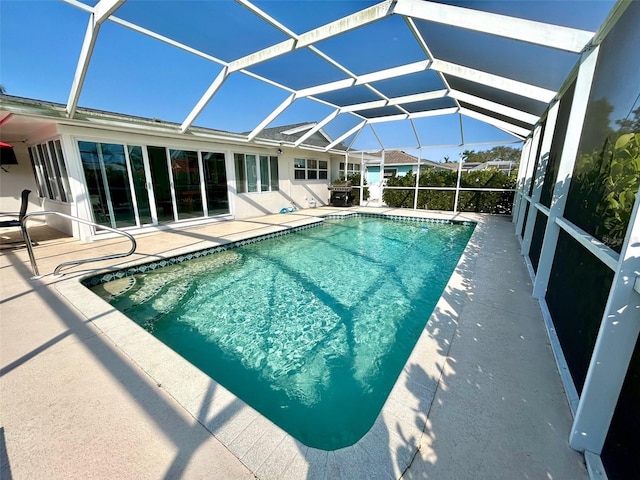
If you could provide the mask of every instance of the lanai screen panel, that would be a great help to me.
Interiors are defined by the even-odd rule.
[[[460,109],[462,101],[483,109],[488,120],[508,121],[514,109],[536,117],[541,115],[579,56],[580,51],[602,21],[614,2],[538,1],[519,2],[397,1],[190,1],[154,1],[128,0],[121,3],[63,0],[59,9],[85,21],[65,32],[66,37],[76,38],[76,48],[65,48],[77,62],[75,73],[57,87],[57,100],[68,98],[67,110],[72,117],[78,106],[93,106],[110,111],[147,115],[142,104],[155,103],[153,116],[163,120],[178,118],[178,133],[185,133],[194,125],[239,132],[252,132],[248,139],[259,138],[260,133],[295,102],[274,101],[268,113],[252,116],[249,107],[216,97],[226,96],[234,76],[247,76],[296,99],[307,98],[335,109],[329,116],[321,109],[310,110],[306,122],[329,122],[331,115],[351,115],[358,121],[377,122],[386,114],[404,120],[432,112],[443,94],[451,101],[440,101],[445,108]],[[149,70],[142,68],[147,61],[155,63],[154,78],[158,79],[160,93],[149,87],[141,98],[131,97],[126,111],[119,108],[126,103],[117,93],[100,97],[100,72],[143,72],[126,78],[134,86],[149,78]],[[161,55],[161,48],[141,49],[140,37],[173,49],[202,61],[211,63],[211,68],[184,69],[168,55]],[[3,37],[3,56],[17,49],[11,37]],[[237,119],[244,115],[255,121],[252,126],[236,129]],[[520,82],[531,89],[518,89],[518,83],[500,89],[502,81]],[[525,33],[501,28],[506,24],[522,25]],[[28,87],[10,93],[34,98]],[[96,23],[86,26],[96,4]],[[3,14],[25,7],[3,6]],[[492,102],[495,106],[477,104],[475,98]],[[337,133],[337,138],[349,136],[349,130]],[[461,74],[455,71],[456,65],[468,70]],[[0,60],[3,73],[9,60]],[[170,92],[171,101],[158,101]],[[101,17],[104,6],[114,6]],[[122,65],[122,59],[130,58],[130,65]],[[482,71],[494,77],[477,76]],[[233,90],[238,98],[245,92]],[[372,101],[380,104],[360,107]],[[228,126],[218,121],[227,118]],[[515,113],[515,121],[524,121]]]

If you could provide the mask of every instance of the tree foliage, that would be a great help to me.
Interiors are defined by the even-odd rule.
[[[581,153],[576,161],[576,170],[571,184],[565,216],[574,223],[595,236],[616,251],[620,251],[624,238],[640,183],[640,108],[633,111],[629,118],[615,121],[619,128],[616,132],[610,127],[609,114],[613,109],[606,100],[596,101],[598,115],[585,124],[590,129],[583,131],[580,149]],[[590,132],[595,135],[593,123],[601,123],[597,130],[598,138],[584,136]]]
[[[355,173],[347,176],[346,180],[351,182],[352,187],[353,205],[360,205],[360,195],[361,173]],[[363,182],[363,198],[365,201],[369,199],[369,188],[365,186],[368,185],[367,184],[366,177]],[[343,181],[345,180],[343,172],[339,177],[339,181]]]
[[[521,155],[521,149],[507,146],[496,146],[489,150],[481,151],[478,152],[474,150],[464,150],[462,154],[465,162],[470,162],[485,163],[489,161],[499,161],[497,160],[506,161],[519,162]]]

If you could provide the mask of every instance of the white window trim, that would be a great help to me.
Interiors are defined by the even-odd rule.
[[[250,152],[237,152],[237,151],[232,154],[233,159],[234,179],[236,186],[236,190],[238,190],[238,183],[241,181],[238,177],[236,169],[236,155],[242,155],[243,159],[245,176],[243,186],[245,191],[241,193],[238,192],[237,195],[252,195],[276,192],[280,190],[280,182],[279,165],[277,161],[278,167],[278,185],[275,190],[272,183],[271,168],[271,158],[279,158],[275,155]],[[248,177],[248,170],[246,161],[248,156],[254,156],[256,163],[256,191],[252,192],[249,192]],[[262,184],[263,174],[261,167],[261,157],[265,157],[268,159],[266,177],[268,186],[268,190],[262,190]]]
[[[294,165],[294,170],[293,181],[310,181],[327,182],[329,178],[329,161],[315,158],[309,158],[295,157],[293,167]],[[305,168],[297,167],[295,162],[299,160],[304,161]],[[304,171],[304,178],[296,178],[295,174],[300,171]],[[309,168],[309,161],[316,161],[316,168]],[[316,178],[309,178],[309,172],[311,171],[316,173]],[[325,171],[326,175],[325,178],[320,178],[320,173]],[[325,162],[326,168],[321,168],[320,165],[321,162]]]

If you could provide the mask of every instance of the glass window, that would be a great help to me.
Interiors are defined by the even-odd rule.
[[[242,154],[236,153],[234,156],[236,168],[236,181],[238,193],[248,193],[274,191],[279,191],[278,179],[279,178],[277,157],[271,156],[258,156],[251,154]]]
[[[140,222],[142,224],[148,224],[152,223],[152,219],[148,194],[146,188],[146,178],[143,159],[142,148],[139,146],[128,146],[128,154],[130,163],[134,189]]]
[[[98,151],[98,144],[91,142],[84,142],[80,141],[79,146],[80,154],[88,192],[95,223],[108,226],[112,226],[111,219],[107,202],[107,196],[105,186],[105,181]]]
[[[295,158],[294,161],[294,179],[306,179],[306,163],[305,159]]]
[[[247,191],[251,193],[252,192],[258,192],[257,180],[258,182],[258,176],[256,160],[256,155],[246,155],[245,160],[247,176]]]
[[[37,155],[37,150],[33,147],[29,147],[28,150],[37,187],[38,195],[39,197],[44,198],[48,195],[45,191],[45,183],[41,164]]]
[[[33,146],[28,149],[32,166],[37,184],[38,194],[40,197],[63,202],[72,202],[70,185],[62,151],[61,145],[59,140],[52,140],[45,143]]]
[[[318,163],[318,178],[321,179],[327,179],[328,177],[328,162],[326,161],[320,160]]]
[[[225,161],[225,157],[223,153],[213,153],[203,152],[202,154],[205,183],[205,187],[207,198],[207,203],[208,215],[216,215],[229,213],[228,191]]]
[[[593,234],[613,249],[619,252],[629,222],[635,195],[638,191],[640,179],[640,70],[638,66],[638,45],[640,41],[640,2],[630,2],[627,9],[601,44],[600,50],[570,191],[567,198],[568,217]],[[635,347],[602,451],[601,457],[609,480],[635,478],[640,467],[640,417],[637,412],[640,401],[640,340],[636,340]],[[593,210],[590,216],[578,211],[579,206],[587,203]]]
[[[99,224],[116,228],[136,225],[135,213],[130,184],[128,167],[125,154],[124,146],[119,144],[106,144],[80,141],[78,143],[86,182],[95,222]]]
[[[328,179],[328,162],[324,160],[310,159],[304,159],[296,158],[294,161],[294,178],[301,180],[307,179],[309,180]]]
[[[279,177],[278,156],[270,156],[270,167],[271,191],[279,191]]]
[[[105,187],[111,215],[114,220],[114,227],[123,227],[136,225],[128,173],[128,168],[126,160],[124,146],[120,144],[97,144],[98,148],[98,155],[100,160],[101,166],[104,170],[106,183]]]
[[[244,154],[234,154],[234,159],[236,175],[236,192],[239,194],[247,192],[246,183],[246,173],[244,159]]]
[[[61,145],[60,140],[56,140],[53,142],[54,146],[54,150],[56,155],[62,182],[62,190],[65,194],[65,202],[69,202],[72,201],[71,190],[69,182],[67,170]]]
[[[357,174],[360,172],[360,164],[354,163],[347,163],[347,169],[346,176],[347,178]],[[345,176],[345,164],[344,162],[340,162],[339,167],[340,172],[339,173],[341,177]]]
[[[261,180],[260,185],[261,183],[261,191],[269,191],[269,182],[270,178],[269,173],[269,158],[265,155],[260,155],[260,170],[261,174],[260,176]]]
[[[201,186],[197,152],[193,151],[176,150],[170,149],[171,168],[173,176],[176,204],[179,220],[201,217],[204,215],[203,207]]]
[[[54,142],[50,140],[47,145],[43,145],[44,149],[48,152],[46,156],[50,157],[50,161],[52,168],[53,176],[52,181],[56,182],[55,183],[58,194],[56,199],[63,202],[67,202],[66,194],[64,190],[60,168],[55,149]]]
[[[149,165],[151,184],[153,192],[155,207],[158,223],[168,223],[176,220],[173,208],[173,198],[170,185],[170,175],[168,166],[167,151],[166,147],[149,145],[147,148],[147,153],[149,161]]]
[[[317,160],[315,160],[311,159],[307,161],[307,178],[311,180],[314,180],[318,178],[317,165]]]
[[[47,148],[46,144],[41,144],[36,146],[37,150],[39,159],[43,169],[44,176],[47,194],[47,197],[52,200],[58,199],[58,193],[55,186],[55,182],[52,180],[54,176],[52,170],[49,159],[47,154]]]

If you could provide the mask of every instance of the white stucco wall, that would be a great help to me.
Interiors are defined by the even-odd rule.
[[[106,125],[83,126],[58,124],[53,122],[30,134],[25,143],[17,145],[16,152],[20,164],[10,167],[10,173],[0,172],[1,203],[0,212],[18,212],[20,205],[20,193],[24,187],[32,190],[30,210],[52,210],[92,221],[92,210],[89,204],[82,164],[78,149],[78,141],[134,145],[143,147],[154,146],[185,150],[219,152],[225,154],[229,197],[230,215],[237,219],[248,218],[278,212],[294,203],[299,208],[305,209],[310,207],[328,205],[330,196],[328,186],[332,179],[339,175],[339,163],[345,161],[343,156],[305,149],[274,145],[263,145],[256,143],[245,143],[240,139],[236,142],[208,137],[183,135],[177,134],[173,131],[151,131],[138,127]],[[43,143],[53,139],[59,139],[63,150],[71,192],[71,197],[67,203],[38,197],[36,183],[26,147]],[[234,153],[278,156],[279,190],[271,192],[236,194]],[[327,161],[329,166],[328,178],[321,180],[294,180],[294,158],[314,159]],[[46,220],[50,226],[84,240],[91,240],[94,234],[93,228],[55,216],[49,216]],[[207,221],[206,217],[192,221]],[[44,218],[29,222],[44,222]]]
[[[28,189],[32,191],[29,197],[29,206],[27,212],[41,210],[41,199],[38,198],[37,188],[31,166],[26,145],[19,143],[14,143],[14,150],[18,163],[17,165],[8,165],[3,167],[8,171],[0,170],[0,210],[3,219],[12,219],[17,216],[21,205],[21,193],[23,189]],[[43,223],[44,219],[39,222]]]

